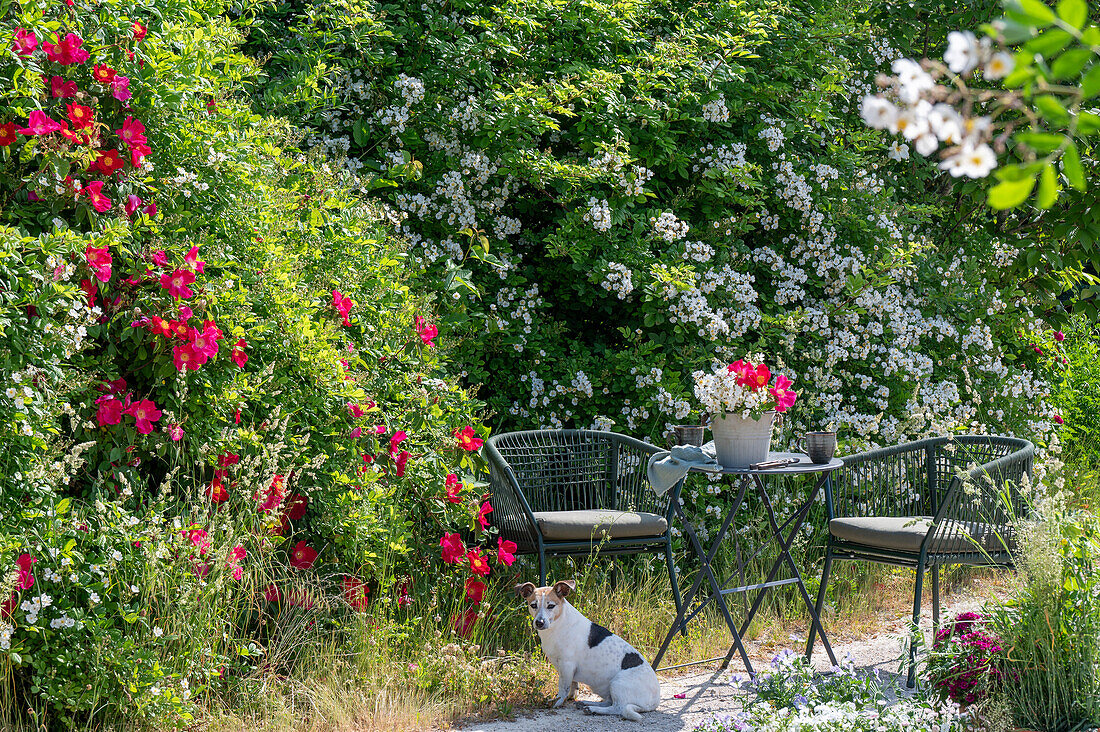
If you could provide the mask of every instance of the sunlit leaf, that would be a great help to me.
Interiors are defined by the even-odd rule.
[[[1006,180],[991,188],[988,193],[987,203],[993,208],[999,210],[1014,208],[1027,200],[1035,185],[1035,176],[1028,176],[1018,181]]]
[[[1056,174],[1052,165],[1049,164],[1044,167],[1040,177],[1039,185],[1037,193],[1036,202],[1040,209],[1048,209],[1055,203],[1058,197],[1059,189]]]
[[[1051,65],[1051,73],[1057,79],[1068,79],[1076,77],[1081,71],[1095,56],[1091,49],[1083,48],[1075,48],[1067,51],[1057,58]]]
[[[1015,10],[1021,13],[1038,25],[1043,26],[1049,25],[1055,21],[1055,13],[1045,4],[1039,0],[1013,0],[1010,4]]]
[[[1062,160],[1063,170],[1070,185],[1074,188],[1082,191],[1086,189],[1086,184],[1083,170],[1079,154],[1075,146],[1071,143],[1063,153]]]
[[[1069,114],[1058,98],[1052,95],[1041,95],[1035,99],[1035,103],[1036,107],[1043,116],[1052,121],[1061,124],[1066,124],[1069,120]]]
[[[1057,14],[1065,23],[1077,29],[1081,29],[1084,25],[1088,18],[1088,7],[1085,0],[1060,0],[1057,5]]]

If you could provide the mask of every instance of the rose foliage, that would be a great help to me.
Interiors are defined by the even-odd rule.
[[[256,65],[240,53],[239,8],[212,2],[77,2],[15,2],[0,11],[0,400],[0,692],[6,710],[33,710],[49,726],[117,715],[181,724],[194,715],[194,701],[260,669],[283,672],[291,661],[281,634],[306,622],[319,638],[377,597],[390,599],[395,612],[413,615],[430,588],[468,604],[465,577],[443,586],[422,568],[442,564],[437,541],[447,531],[459,536],[478,575],[511,563],[511,554],[482,531],[488,509],[474,485],[482,434],[474,416],[480,407],[443,371],[449,339],[439,336],[430,304],[409,291],[407,253],[378,207],[358,196],[344,175],[298,149],[299,135],[283,120],[254,114],[242,89]]]

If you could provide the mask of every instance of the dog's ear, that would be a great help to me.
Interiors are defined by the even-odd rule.
[[[553,590],[560,598],[565,598],[576,590],[576,582],[573,580],[564,580],[554,583]]]
[[[530,582],[525,582],[527,583],[518,584],[514,587],[516,594],[522,598],[526,599],[531,596],[536,588],[534,584]]]

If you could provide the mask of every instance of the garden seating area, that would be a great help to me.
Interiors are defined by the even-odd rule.
[[[660,449],[636,439],[615,433],[578,430],[547,430],[497,434],[486,440],[485,450],[490,482],[490,502],[494,507],[491,519],[503,537],[516,543],[519,551],[538,555],[540,587],[547,584],[547,562],[550,557],[598,553],[608,555],[649,551],[662,552],[667,561],[670,583],[679,609],[679,594],[672,556],[670,496],[660,497],[650,488],[644,472],[649,457]]]
[[[0,5],[0,732],[85,729],[373,731],[623,727],[731,732],[1089,732],[1100,727],[1100,176],[1100,17],[1092,0],[998,0],[948,4],[741,0],[360,2],[224,0],[16,0]],[[563,706],[578,692],[593,718]]]

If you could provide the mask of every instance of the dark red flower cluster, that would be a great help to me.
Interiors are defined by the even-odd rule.
[[[458,533],[445,533],[439,542],[443,561],[449,564],[464,565],[469,573],[465,583],[466,598],[476,606],[481,602],[486,586],[482,579],[491,573],[490,557],[477,547],[467,549]],[[496,560],[500,565],[509,566],[514,562],[517,543],[498,537],[497,544]],[[453,624],[456,631],[464,637],[470,633],[476,621],[478,613],[476,607],[471,607],[455,618]],[[482,508],[492,509],[486,501]]]
[[[368,608],[370,587],[360,579],[349,575],[344,577],[342,585],[344,599],[352,609],[359,611],[363,611]]]
[[[1001,663],[1001,655],[1004,650],[998,639],[990,634],[982,623],[983,617],[977,613],[969,612],[958,615],[953,622],[940,629],[935,636],[934,649],[939,654],[951,654],[953,658],[950,671],[934,681],[935,687],[942,691],[951,700],[964,707],[984,700],[1004,681],[1005,675]]]

